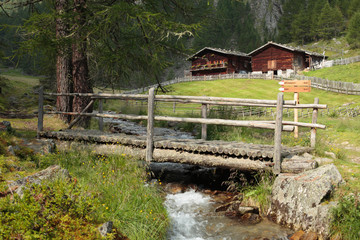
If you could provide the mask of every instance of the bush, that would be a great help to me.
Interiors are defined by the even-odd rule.
[[[265,214],[266,214],[268,209],[270,206],[270,199],[272,191],[272,186],[275,180],[275,176],[270,172],[259,172],[255,177],[255,184],[253,185],[248,186],[243,189],[244,199],[246,201],[251,203],[255,203],[259,208],[260,209],[260,213]]]
[[[96,228],[92,222],[92,213],[100,203],[90,194],[79,187],[76,180],[64,181],[58,180],[47,184],[29,186],[30,188],[25,190],[22,199],[17,195],[7,197],[0,199],[0,239],[7,239],[13,238],[20,239],[80,239],[78,238],[95,239],[97,236]]]
[[[343,238],[340,239],[360,239],[360,198],[359,192],[357,195],[353,194],[348,196],[344,196],[339,202],[336,208],[335,207],[332,211],[333,220],[331,225],[332,229],[332,236],[339,235]]]

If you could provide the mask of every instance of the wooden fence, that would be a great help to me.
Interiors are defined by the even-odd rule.
[[[154,88],[150,88],[148,95],[132,94],[109,94],[101,93],[97,94],[89,93],[43,93],[42,87],[39,92],[38,127],[38,137],[43,130],[43,118],[44,114],[60,114],[77,116],[69,125],[69,129],[83,116],[99,118],[99,129],[103,132],[103,118],[117,118],[131,120],[147,120],[147,147],[146,160],[150,162],[153,158],[154,142],[153,143],[154,132],[154,121],[183,122],[202,124],[202,139],[206,140],[207,136],[207,125],[212,124],[270,129],[275,129],[274,171],[276,174],[280,173],[281,155],[281,131],[293,131],[295,126],[311,128],[311,147],[315,147],[316,137],[316,128],[324,129],[325,125],[317,124],[318,109],[327,109],[326,105],[318,104],[318,99],[316,98],[313,104],[297,104],[295,101],[283,99],[283,93],[279,93],[277,100],[242,99],[232,98],[208,97],[183,96],[165,95],[155,95]],[[276,109],[276,117],[275,121],[250,121],[207,118],[208,114],[207,110],[209,105],[232,106],[271,107]],[[86,106],[82,112],[44,111],[43,103],[44,95],[57,96],[68,96],[91,97],[90,103]],[[168,116],[155,116],[154,111],[155,101],[201,104],[201,118],[170,117]],[[102,101],[105,99],[140,100],[147,100],[148,104],[148,110],[147,115],[113,114],[103,113],[103,106]],[[312,108],[312,123],[293,122],[289,121],[283,121],[283,108],[290,108],[303,109]],[[95,100],[99,100],[99,109],[98,113],[87,113],[86,110],[93,104]]]
[[[329,67],[339,65],[345,65],[357,62],[360,62],[360,56],[355,56],[353,57],[346,58],[340,59],[330,60],[326,61],[326,62],[325,66]]]
[[[168,81],[162,82],[161,85],[166,86],[174,84],[183,82],[202,81],[211,81],[223,79],[274,79],[280,81],[286,79],[311,80],[311,87],[324,90],[329,91],[351,95],[360,95],[360,84],[356,83],[348,82],[334,81],[326,79],[319,78],[300,75],[293,75],[287,78],[280,76],[272,76],[268,74],[254,74],[225,74],[217,75],[197,76],[193,76],[178,78]],[[137,94],[141,93],[146,92],[151,88],[156,88],[160,85],[155,84],[149,86],[127,91],[124,92],[127,94]]]
[[[311,80],[311,87],[312,87],[328,91],[346,94],[351,95],[360,95],[360,84],[356,83],[349,82],[333,81],[331,80],[314,77],[299,75],[295,75],[291,77],[292,79],[305,80]]]
[[[217,106],[212,106],[208,108],[208,112],[217,115],[229,115],[235,118],[260,117],[269,117],[275,119],[276,115],[276,111],[272,108],[266,107],[261,107],[233,106],[229,107]],[[356,117],[360,115],[360,106],[351,106],[351,104],[346,106],[341,106],[329,107],[325,109],[319,109],[318,116],[343,117]],[[159,103],[155,103],[155,109],[166,113],[170,112],[174,114],[182,114],[201,115],[201,107],[188,106],[180,105],[175,102],[171,104],[163,104]],[[139,101],[129,101],[126,103],[126,107],[130,107],[135,109],[139,107],[143,108],[146,104],[144,100],[143,101],[137,100]],[[312,112],[310,108],[306,109],[298,109],[298,116],[304,118],[308,118],[312,116]],[[289,117],[294,117],[294,111],[289,108],[285,108],[283,115]]]

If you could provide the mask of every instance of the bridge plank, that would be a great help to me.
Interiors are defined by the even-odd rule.
[[[270,145],[251,144],[247,143],[239,142],[213,141],[206,141],[199,139],[165,139],[164,137],[154,136],[154,145],[156,149],[169,149],[185,151],[192,153],[197,152],[197,153],[219,155],[224,155],[232,157],[239,157],[250,158],[254,160],[266,160],[268,161],[273,159],[274,146]],[[120,133],[115,134],[113,133],[105,133],[94,130],[64,130],[57,132],[41,132],[39,136],[46,138],[52,138],[60,140],[77,141],[85,141],[95,143],[99,143],[118,144],[130,146],[135,146],[139,148],[146,148],[146,136],[142,136],[128,135]],[[312,151],[312,148],[296,147],[291,147],[293,148],[283,146],[281,155],[284,157],[291,154],[299,154]]]

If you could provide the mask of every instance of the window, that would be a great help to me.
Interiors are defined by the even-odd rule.
[[[276,60],[268,60],[268,69],[271,70],[275,70],[277,66],[277,64]]]

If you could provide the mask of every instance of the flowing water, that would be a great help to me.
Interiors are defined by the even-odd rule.
[[[169,193],[166,197],[165,205],[168,211],[171,223],[168,233],[168,239],[173,240],[200,240],[204,239],[213,240],[227,240],[256,239],[288,239],[287,236],[293,232],[267,220],[263,220],[259,223],[254,225],[245,225],[234,219],[231,219],[225,216],[224,213],[215,213],[215,201],[210,195],[195,191],[194,189],[190,189],[182,193],[173,194]]]
[[[275,239],[288,240],[287,236],[293,232],[288,229],[279,226],[265,219],[259,223],[254,225],[245,225],[237,220],[226,217],[223,212],[215,212],[215,208],[219,206],[219,202],[214,196],[189,188],[188,190],[175,193],[169,192],[166,197],[165,205],[171,221],[167,239],[172,240],[239,240],[244,239],[248,240],[259,239]],[[194,184],[207,187],[212,189],[221,187],[223,181],[227,180],[227,173],[220,169],[208,168],[203,168],[184,164],[164,163],[152,163],[150,167],[156,178],[161,178],[168,182],[174,182],[189,185]],[[114,130],[128,134],[145,135],[146,128],[130,121],[110,119]],[[190,134],[178,131],[161,128],[155,128],[155,135],[160,136],[166,136],[166,138],[184,139],[193,138]]]

